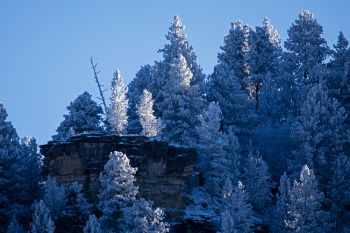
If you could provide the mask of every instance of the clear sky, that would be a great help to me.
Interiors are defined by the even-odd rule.
[[[160,55],[156,53],[166,43],[165,36],[174,15],[179,15],[186,26],[186,34],[198,57],[198,61],[205,73],[210,74],[217,60],[216,56],[230,27],[230,22],[238,19],[253,26],[260,25],[265,16],[269,17],[281,35],[284,42],[287,31],[301,10],[307,9],[313,12],[318,20],[324,28],[324,36],[331,47],[336,41],[338,33],[341,29],[346,37],[350,39],[350,1],[344,0],[323,1],[319,0],[254,0],[211,0],[192,1],[188,0],[166,1],[162,0],[136,1],[132,0],[124,1],[71,0],[51,1],[2,0],[0,4],[0,100],[5,106],[9,114],[8,120],[12,121],[20,136],[35,136],[40,144],[46,143],[51,138],[66,112],[66,106],[85,90],[98,97],[97,88],[93,80],[89,59],[92,54],[99,65],[101,82],[109,87],[113,72],[118,67],[121,71],[126,83],[130,81],[141,66],[145,64],[152,64],[154,60],[160,60]]]

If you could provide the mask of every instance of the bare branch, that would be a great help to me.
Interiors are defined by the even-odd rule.
[[[103,85],[101,85],[98,78],[98,73],[99,75],[100,71],[97,71],[96,68],[98,64],[99,63],[94,63],[93,58],[91,55],[90,62],[93,70],[94,76],[94,78],[97,84],[99,90],[100,96],[100,98],[97,98],[101,100],[104,108],[105,113],[107,113],[107,107],[105,99],[103,94],[105,91],[106,90],[102,91],[102,89]]]

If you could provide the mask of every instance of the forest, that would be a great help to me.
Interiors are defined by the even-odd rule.
[[[110,85],[111,95],[106,98],[98,77],[98,67],[91,58],[94,77],[100,94],[98,102],[86,91],[70,103],[62,120],[51,140],[63,142],[73,136],[95,132],[120,135],[142,135],[146,137],[163,139],[174,145],[196,148],[197,154],[197,168],[204,177],[204,185],[193,190],[192,203],[187,207],[185,218],[197,221],[209,221],[219,233],[278,232],[324,233],[329,232],[350,232],[350,49],[348,39],[339,31],[337,43],[329,46],[323,36],[323,28],[311,12],[305,10],[301,12],[287,30],[287,39],[282,43],[280,36],[268,17],[263,20],[262,25],[253,27],[240,21],[232,22],[217,56],[217,64],[211,74],[204,74],[193,49],[187,39],[181,19],[175,16],[166,35],[167,43],[158,51],[162,56],[161,60],[142,66],[128,86],[124,84],[121,72],[117,68]],[[20,138],[11,122],[7,118],[6,106],[0,102],[0,232],[15,233],[53,233],[58,222],[67,215],[80,218],[83,233],[151,232],[156,233],[171,232],[171,224],[167,223],[163,210],[149,201],[138,196],[139,188],[135,183],[137,168],[132,167],[127,156],[120,151],[111,151],[108,160],[99,176],[101,188],[97,207],[87,201],[78,182],[68,185],[61,184],[53,177],[42,177],[43,156],[38,152],[36,140],[31,137]]]

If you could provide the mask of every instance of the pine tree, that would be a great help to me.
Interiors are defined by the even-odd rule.
[[[332,215],[332,219],[336,224],[337,232],[347,232],[342,228],[349,227],[350,219],[350,214],[348,208],[350,205],[350,182],[349,184],[350,176],[350,160],[349,156],[343,156],[339,156],[334,162],[333,167],[333,171],[330,188],[331,189],[330,196],[332,203],[333,201]]]
[[[94,214],[90,215],[88,220],[85,225],[83,231],[85,233],[102,233],[101,227],[99,221]]]
[[[291,189],[291,182],[285,172],[280,178],[280,182],[279,184],[276,203],[272,210],[271,217],[272,222],[271,223],[271,230],[272,232],[281,233],[287,233],[288,229],[286,223],[288,219],[288,207],[290,204],[290,200],[289,193]]]
[[[200,123],[197,129],[197,133],[199,136],[198,144],[199,152],[199,167],[205,167],[204,170],[209,169],[209,160],[210,162],[209,156],[213,156],[216,154],[219,156],[224,153],[224,149],[225,141],[221,130],[222,112],[219,105],[215,102],[211,102],[202,114],[198,116]]]
[[[162,222],[162,215],[159,209],[153,210],[150,203],[142,199],[137,199],[136,196],[138,192],[138,186],[134,185],[135,179],[134,174],[136,173],[137,169],[130,166],[128,157],[121,152],[114,152],[109,155],[109,159],[99,177],[101,185],[101,192],[99,196],[100,201],[100,205],[103,215],[100,219],[103,231],[125,232],[167,232],[160,229],[167,229],[167,224]],[[143,225],[138,225],[142,222]]]
[[[13,215],[19,218],[27,218],[30,214],[30,206],[35,199],[39,197],[40,167],[38,160],[38,156],[36,152],[36,145],[33,139],[27,141],[25,138],[22,144],[21,144],[17,133],[11,122],[7,121],[7,113],[2,103],[0,103],[0,207],[0,232],[5,232],[8,225]]]
[[[101,184],[101,191],[99,195],[100,207],[103,213],[101,220],[102,227],[104,230],[108,229],[112,229],[116,231],[120,230],[120,220],[116,222],[116,219],[120,219],[122,214],[122,208],[123,208],[134,199],[138,191],[138,187],[134,185],[135,178],[134,175],[138,169],[130,167],[129,160],[124,153],[115,151],[109,155],[109,161],[105,164],[103,172],[100,173],[99,180]]]
[[[228,178],[236,182],[239,177],[239,162],[240,158],[239,151],[239,145],[238,140],[232,129],[228,132],[223,132],[221,129],[222,114],[218,103],[211,102],[208,107],[199,117],[200,124],[197,128],[197,132],[199,136],[198,146],[199,156],[199,161],[198,165],[204,173],[208,180],[207,188],[215,198],[221,197],[221,190],[223,183],[222,181]]]
[[[34,205],[34,209],[33,220],[30,226],[31,230],[30,232],[33,233],[54,233],[55,227],[53,222],[50,217],[49,211],[45,204],[41,199],[40,201],[35,203]]]
[[[320,83],[311,88],[301,109],[301,115],[297,117],[292,129],[292,138],[297,144],[297,148],[294,152],[289,163],[289,169],[291,173],[295,175],[302,165],[306,163],[313,169],[314,169],[319,178],[321,186],[323,188],[330,176],[329,171],[329,165],[332,164],[336,157],[344,153],[344,146],[347,142],[348,134],[343,125],[347,117],[344,108],[340,107],[339,103],[334,99],[330,99],[328,96],[328,91],[323,82]]]
[[[41,190],[40,183],[41,183],[43,179],[41,175],[41,170],[42,162],[41,155],[38,151],[38,146],[35,138],[33,137],[25,137],[20,140],[22,141],[21,142],[22,152],[24,156],[25,169],[24,174],[26,174],[25,178],[25,182],[28,186],[28,191],[26,192],[31,193],[31,194],[34,198],[38,198],[41,194]],[[28,203],[30,202],[28,199]]]
[[[65,187],[58,184],[57,183],[56,178],[53,178],[49,176],[45,184],[44,185],[44,191],[43,200],[45,204],[45,205],[48,209],[53,220],[55,220],[62,216],[67,203],[67,197]]]
[[[124,86],[123,80],[120,71],[119,72],[118,68],[114,74],[114,77],[111,84],[111,88],[112,92],[111,101],[110,105],[108,109],[107,118],[109,123],[112,127],[115,132],[119,135],[125,133],[128,122],[127,109],[128,111],[128,100],[126,99],[126,95],[128,91],[128,88]]]
[[[284,96],[284,102],[287,102],[285,111],[294,116],[298,115],[300,108],[304,101],[304,96],[306,96],[311,86],[319,81],[325,73],[324,63],[330,53],[326,41],[322,36],[323,32],[323,28],[317,21],[312,13],[308,11],[302,11],[299,15],[297,19],[288,30],[288,37],[284,44],[287,51],[283,53],[281,65],[281,89]],[[324,72],[319,72],[321,70]]]
[[[142,135],[149,136],[156,136],[160,133],[161,127],[161,121],[155,117],[153,107],[153,100],[152,95],[147,89],[143,89],[143,94],[137,106],[138,111],[137,112],[139,116],[141,125],[142,127]]]
[[[164,124],[163,135],[166,138],[170,141],[181,144],[188,145],[192,143],[192,141],[196,136],[194,128],[198,123],[196,116],[200,106],[201,106],[201,99],[197,96],[193,95],[191,87],[191,82],[193,78],[193,75],[187,64],[185,57],[180,54],[178,58],[176,58],[172,61],[171,68],[169,72],[169,77],[165,85],[165,91],[163,95],[164,99],[161,105],[160,105],[163,110],[162,118],[161,118]]]
[[[25,231],[21,224],[19,223],[15,217],[13,217],[10,223],[6,232],[9,233],[25,233]]]
[[[295,22],[288,30],[288,37],[285,43],[285,48],[288,50],[287,55],[289,61],[294,63],[291,69],[296,78],[300,79],[308,79],[313,68],[314,68],[318,65],[323,63],[327,57],[329,53],[329,49],[326,42],[324,38],[322,38],[323,30],[322,26],[319,24],[312,13],[308,11],[302,11]]]
[[[103,112],[102,107],[98,106],[96,102],[91,99],[91,95],[87,92],[85,92],[79,96],[67,107],[68,115],[64,115],[64,121],[60,123],[60,124],[56,131],[58,134],[53,136],[53,139],[58,140],[62,140],[66,139],[70,136],[72,131],[76,134],[87,132],[93,132],[97,131],[99,132],[103,130],[101,126],[102,119],[101,115]]]
[[[292,188],[290,192],[290,203],[288,206],[288,215],[287,226],[292,232],[309,233],[309,232],[318,233],[332,232],[331,229],[331,225],[329,222],[329,217],[328,213],[322,210],[322,202],[324,201],[324,197],[322,192],[318,190],[318,184],[314,174],[313,170],[306,165],[304,165],[301,171],[300,176],[300,182],[295,181]]]
[[[269,173],[267,162],[263,161],[258,151],[254,151],[251,147],[244,167],[243,181],[244,181],[246,185],[246,189],[249,195],[249,200],[255,210],[260,213],[265,213],[271,204],[272,200],[272,196],[271,192],[272,186],[272,180]]]
[[[83,193],[82,185],[77,182],[73,182],[69,187],[66,194],[67,200],[65,211],[70,217],[72,219],[78,222],[79,223],[84,223],[91,213],[91,204],[87,202],[87,201]]]
[[[341,31],[339,33],[337,44],[333,45],[334,49],[331,51],[332,59],[329,63],[328,66],[331,72],[327,80],[327,85],[330,91],[331,96],[337,98],[338,101],[342,102],[342,80],[346,72],[346,70],[347,66],[350,60],[350,52],[349,43]]]
[[[273,46],[279,50],[281,49],[281,41],[280,36],[278,32],[273,26],[269,18],[267,17],[265,17],[263,21],[263,27],[265,31],[266,31],[269,36],[269,41]],[[277,51],[280,52],[282,51]]]
[[[146,89],[152,92],[151,87],[150,88],[152,81],[152,67],[149,65],[145,65],[140,68],[140,70],[136,73],[136,77],[128,84],[128,91],[126,95],[129,102],[128,115],[129,119],[128,126],[128,133],[137,134],[138,134],[142,131],[142,127],[139,120],[139,116],[137,112],[137,107],[136,107],[143,93],[143,90]]]
[[[163,54],[163,60],[162,64],[167,66],[167,70],[170,70],[170,65],[175,58],[179,58],[180,54],[184,57],[192,74],[193,74],[193,78],[190,83],[193,85],[200,85],[204,80],[204,76],[201,68],[197,63],[197,58],[193,50],[192,46],[190,46],[188,42],[187,37],[183,32],[185,28],[179,16],[175,16],[172,22],[166,37],[170,44],[166,44],[163,49],[158,50]]]
[[[260,100],[260,93],[262,88],[263,88],[266,77],[269,74],[276,74],[278,69],[278,59],[280,55],[281,51],[280,44],[278,44],[279,38],[278,34],[273,28],[269,20],[265,18],[263,27],[256,27],[255,30],[251,30],[249,34],[249,41],[250,49],[247,55],[247,63],[249,67],[249,71],[250,76],[248,80],[250,90],[252,95],[255,100],[257,110],[259,108]]]
[[[169,93],[167,83],[172,82],[175,77],[171,77],[174,73],[174,63],[178,63],[181,55],[185,59],[187,69],[191,72],[191,79],[190,84],[191,88],[190,92],[194,99],[200,99],[204,94],[204,82],[205,76],[202,71],[196,60],[197,59],[192,47],[188,44],[187,36],[183,33],[184,27],[180,18],[181,17],[175,16],[172,22],[166,37],[169,43],[165,45],[163,49],[159,50],[163,56],[163,60],[156,62],[152,68],[152,81],[147,89],[152,93],[155,103],[155,112],[157,117],[163,119],[163,112],[166,111],[163,101],[167,97],[163,96]],[[200,111],[199,111],[203,103],[200,102],[192,103],[192,108],[191,110],[193,115],[198,115]]]
[[[226,179],[224,190],[227,190],[224,194],[226,201],[226,206],[223,211],[221,215],[221,233],[244,233],[253,232],[252,225],[253,227],[253,213],[251,205],[248,202],[248,197],[244,189],[244,185],[239,181],[237,186],[232,191],[232,186],[230,181]]]
[[[254,101],[249,100],[245,89],[246,87],[246,78],[248,75],[248,69],[246,61],[246,57],[248,52],[247,37],[247,26],[243,25],[241,21],[238,21],[231,24],[231,28],[228,35],[225,37],[223,46],[221,46],[222,52],[218,54],[218,64],[215,66],[213,74],[209,78],[206,97],[208,101],[213,101],[218,102],[223,113],[223,126],[225,127],[233,126],[238,135],[245,134],[252,125],[254,125],[254,115],[252,112]]]
[[[127,207],[123,209],[123,220],[121,226],[121,232],[130,233],[141,233],[145,232],[160,233],[164,233],[169,232],[169,228],[167,223],[163,222],[164,215],[163,211],[159,208],[153,209],[152,206],[154,204],[143,199],[139,199],[134,201],[132,207]]]
[[[211,78],[214,80],[220,78],[220,76],[226,76],[225,78],[231,79],[235,79],[239,83],[242,90],[244,86],[244,78],[248,76],[248,71],[246,63],[246,59],[247,53],[246,54],[247,39],[245,34],[244,27],[245,27],[241,21],[231,22],[231,28],[228,35],[224,39],[224,45],[219,48],[224,51],[218,54],[218,65],[214,69],[214,73]]]
[[[327,78],[327,85],[330,90],[330,96],[336,98],[342,105],[346,110],[348,117],[346,121],[347,128],[350,129],[350,116],[349,118],[350,112],[350,49],[348,40],[345,37],[341,31],[338,37],[337,45],[334,45],[334,49],[332,52],[332,59],[328,65],[330,72]]]

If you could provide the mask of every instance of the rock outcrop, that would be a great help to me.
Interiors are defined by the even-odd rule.
[[[102,134],[85,134],[71,137],[68,141],[50,141],[48,144],[40,146],[41,152],[45,157],[44,162],[44,174],[56,177],[59,183],[70,183],[77,181],[83,184],[85,195],[91,203],[97,204],[97,196],[99,192],[99,187],[98,176],[107,160],[110,152],[115,151],[120,151],[126,154],[130,160],[132,166],[139,168],[136,176],[137,184],[140,188],[140,196],[153,201],[155,205],[164,209],[168,221],[172,224],[183,221],[184,211],[189,202],[186,197],[190,194],[192,189],[196,184],[198,179],[195,171],[196,157],[196,150],[189,148],[176,146],[169,144],[165,141],[139,136],[121,136]]]

